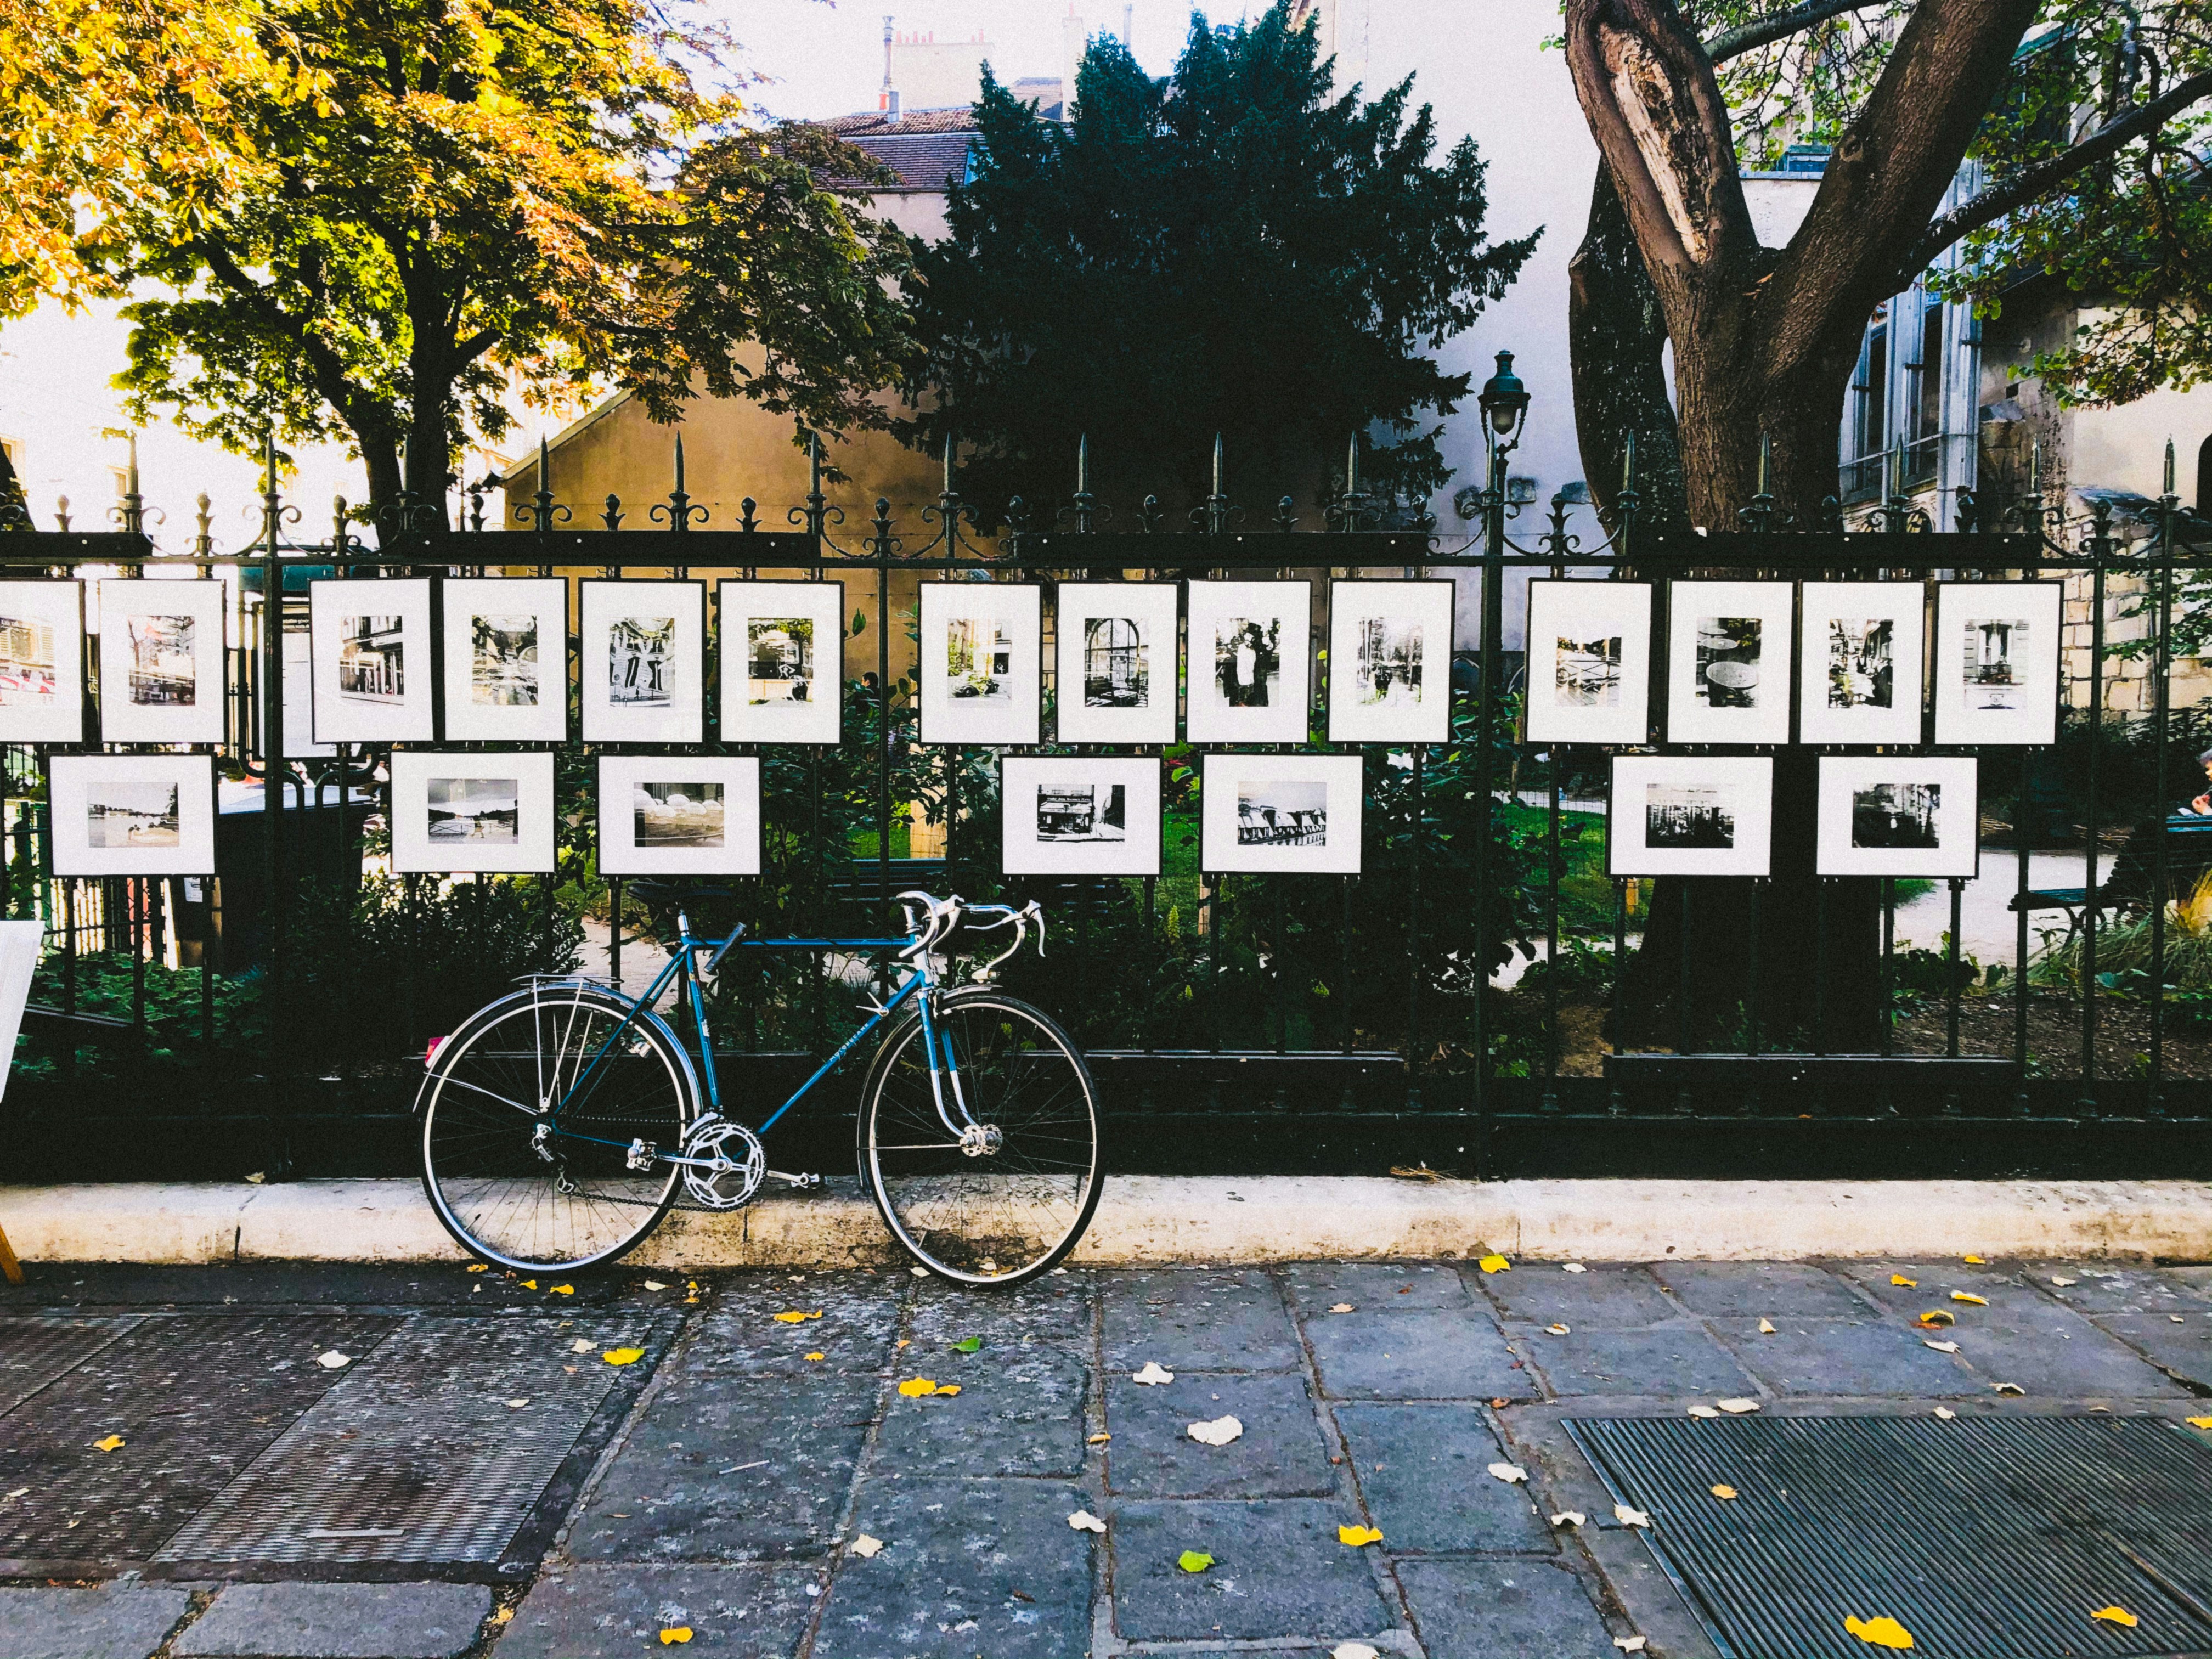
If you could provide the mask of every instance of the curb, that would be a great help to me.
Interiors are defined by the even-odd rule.
[[[1759,1182],[1595,1180],[1419,1182],[1379,1177],[1194,1177],[1110,1176],[1092,1226],[1073,1260],[1084,1264],[1251,1263],[1322,1258],[1461,1258],[1496,1251],[1532,1260],[1752,1260],[1955,1255],[2212,1261],[2212,1184],[2196,1182]],[[234,1183],[134,1183],[0,1188],[0,1223],[23,1260],[202,1264],[263,1259],[397,1262],[460,1259],[413,1180],[340,1180],[253,1186]],[[899,1257],[874,1208],[846,1181],[814,1197],[769,1197],[731,1215],[677,1212],[629,1259],[634,1265],[681,1268],[878,1265]]]

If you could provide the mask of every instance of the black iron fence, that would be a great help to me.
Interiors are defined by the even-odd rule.
[[[565,965],[633,980],[661,919],[596,868],[585,747],[557,746],[559,865],[550,878],[388,878],[387,757],[356,748],[289,759],[284,665],[313,575],[775,575],[846,583],[845,739],[835,747],[698,745],[761,758],[763,874],[730,884],[727,917],[769,935],[878,932],[906,886],[1043,900],[1054,920],[1049,957],[1008,968],[1013,982],[1065,1017],[1103,1078],[1125,1170],[1414,1169],[1450,1173],[2205,1174],[2212,1140],[2212,838],[2198,839],[2199,750],[2212,744],[2194,672],[2168,649],[2173,611],[2201,586],[2207,540],[2170,494],[2131,526],[2030,501],[1953,535],[1893,495],[1860,526],[1788,524],[1762,496],[1724,533],[1642,532],[1632,487],[1611,540],[1585,546],[1557,499],[1544,526],[1516,539],[1499,451],[1469,532],[1451,536],[1346,487],[1306,523],[1286,496],[1259,522],[1215,489],[1177,526],[1150,499],[1119,522],[1093,497],[979,516],[952,477],[919,525],[845,520],[817,486],[771,531],[746,501],[737,529],[708,530],[679,484],[642,527],[611,496],[588,531],[543,485],[505,531],[401,501],[368,546],[341,519],[327,542],[301,544],[270,474],[259,542],[240,553],[155,551],[134,499],[121,532],[0,533],[0,575],[192,572],[231,584],[226,796],[214,879],[53,879],[41,760],[19,747],[5,767],[6,909],[46,921],[51,942],[3,1113],[12,1160],[27,1174],[404,1169],[407,1110],[426,1043],[516,973]],[[1607,851],[1607,749],[1520,738],[1526,657],[1506,643],[1527,576],[1682,577],[2063,581],[2065,709],[2056,744],[1981,754],[1980,873],[1934,883],[1815,877],[1778,842],[1776,873],[1759,881],[1614,876]],[[1357,875],[1224,875],[1200,867],[1197,750],[1166,749],[1162,872],[1144,878],[1018,878],[1000,874],[997,750],[918,741],[913,632],[918,583],[941,579],[1176,581],[1238,576],[1449,576],[1472,622],[1450,663],[1449,741],[1361,747],[1365,833]],[[769,1102],[839,1042],[881,964],[821,952],[722,976],[714,1011],[736,1102]],[[819,1116],[795,1135],[827,1169],[842,1162],[843,1132]],[[1664,679],[1655,653],[1652,739],[1663,732]],[[1047,743],[1033,752],[1106,756],[1130,750]],[[2139,706],[2100,718],[2119,683]]]

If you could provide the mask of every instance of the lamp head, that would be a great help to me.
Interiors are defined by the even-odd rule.
[[[1502,438],[1511,436],[1524,417],[1531,398],[1523,383],[1512,371],[1513,352],[1502,350],[1497,354],[1497,372],[1486,382],[1477,400],[1496,434]]]

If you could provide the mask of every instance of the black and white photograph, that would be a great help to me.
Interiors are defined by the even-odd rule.
[[[1894,582],[1807,582],[1801,590],[1800,648],[1802,668],[1799,715],[1799,741],[1817,744],[1914,744],[1921,739],[1925,627],[1925,589],[1920,583]]]
[[[1961,582],[1938,585],[1935,684],[1936,742],[1948,745],[2041,745],[2055,742],[2059,690],[2059,641],[2063,586],[2057,582]]]
[[[1193,743],[1303,742],[1309,737],[1312,647],[1312,585],[1305,581],[1193,581],[1188,584],[1186,736]]]
[[[1178,657],[1177,590],[1168,583],[1061,583],[1055,592],[1056,674],[1054,688],[1057,736],[1061,742],[1130,744],[1170,744],[1176,739]]]
[[[760,872],[759,760],[752,757],[670,757],[626,755],[599,757],[598,773],[599,870],[608,875],[737,876]]]
[[[580,597],[580,663],[583,740],[588,743],[696,744],[704,738],[705,583],[695,580],[612,579],[584,580],[578,585]]]
[[[1654,588],[1648,583],[1587,580],[1540,579],[1528,583],[1524,736],[1528,742],[1640,744],[1649,737],[1649,703]]]
[[[1450,734],[1452,647],[1455,584],[1448,580],[1346,580],[1331,582],[1328,696],[1329,741],[1407,744],[1448,741]]]
[[[83,584],[72,580],[0,580],[0,743],[32,744],[79,741],[84,737]]]
[[[722,580],[716,588],[720,669],[720,735],[725,741],[836,744],[841,738],[845,615],[842,582]]]
[[[1612,760],[1607,834],[1608,872],[1614,877],[1699,876],[1765,876],[1771,862],[1773,763],[1771,757],[1667,755],[1617,755]]]
[[[199,744],[223,742],[226,733],[223,585],[217,581],[149,578],[101,580],[98,585],[100,618],[100,738],[110,743]]]
[[[430,741],[437,736],[431,659],[432,583],[428,579],[320,580],[308,585],[313,738],[319,744],[381,744]]]
[[[395,873],[551,873],[555,868],[554,754],[547,750],[511,751],[398,750],[391,754],[392,867]]]
[[[1210,753],[1203,757],[1200,793],[1201,869],[1210,872],[1258,872],[1357,873],[1360,870],[1364,762],[1361,755],[1258,755]]]
[[[1001,760],[1002,866],[1007,875],[1158,875],[1160,872],[1160,761],[1153,757],[1097,758],[1006,757]]]
[[[1785,744],[1790,740],[1794,589],[1789,582],[1674,581],[1669,586],[1668,741],[1676,743]]]
[[[1972,757],[1887,755],[1821,757],[1820,763],[1816,843],[1817,872],[1822,875],[1924,878],[1973,877],[1978,873],[1978,764]]]
[[[941,580],[920,585],[920,741],[925,744],[1033,744],[1040,741],[1042,699],[1042,588],[1034,584]]]
[[[48,762],[53,869],[56,877],[203,875],[214,873],[216,786],[212,757],[205,755],[55,754]]]
[[[560,742],[568,738],[568,585],[562,578],[449,578],[441,592],[444,651],[444,736],[447,740],[477,742]]]

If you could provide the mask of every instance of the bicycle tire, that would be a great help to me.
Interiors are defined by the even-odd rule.
[[[860,1180],[899,1245],[931,1273],[963,1285],[1000,1288],[1018,1285],[1051,1270],[1076,1247],[1095,1213],[1103,1182],[1101,1116],[1097,1088],[1079,1049],[1055,1022],[1030,1004],[980,988],[945,995],[938,1021],[952,1036],[974,1116],[999,1128],[1002,1138],[997,1152],[973,1156],[949,1139],[927,1095],[919,1012],[902,1016],[880,1045],[863,1087],[855,1129]],[[1011,1118],[1018,1091],[1037,1086],[1044,1092]]]
[[[628,1147],[635,1139],[672,1151],[697,1115],[698,1089],[689,1054],[661,1019],[647,1012],[632,1018],[630,1003],[602,987],[574,981],[514,993],[477,1011],[436,1051],[420,1092],[422,1174],[425,1192],[441,1224],[465,1251],[493,1266],[529,1273],[574,1273],[618,1260],[653,1231],[679,1195],[682,1171],[673,1164],[640,1172],[627,1167]],[[542,1156],[534,1138],[544,1103],[626,1018],[632,1035],[563,1115],[572,1132],[544,1141],[553,1157]],[[536,1098],[534,1109],[516,1097]]]

